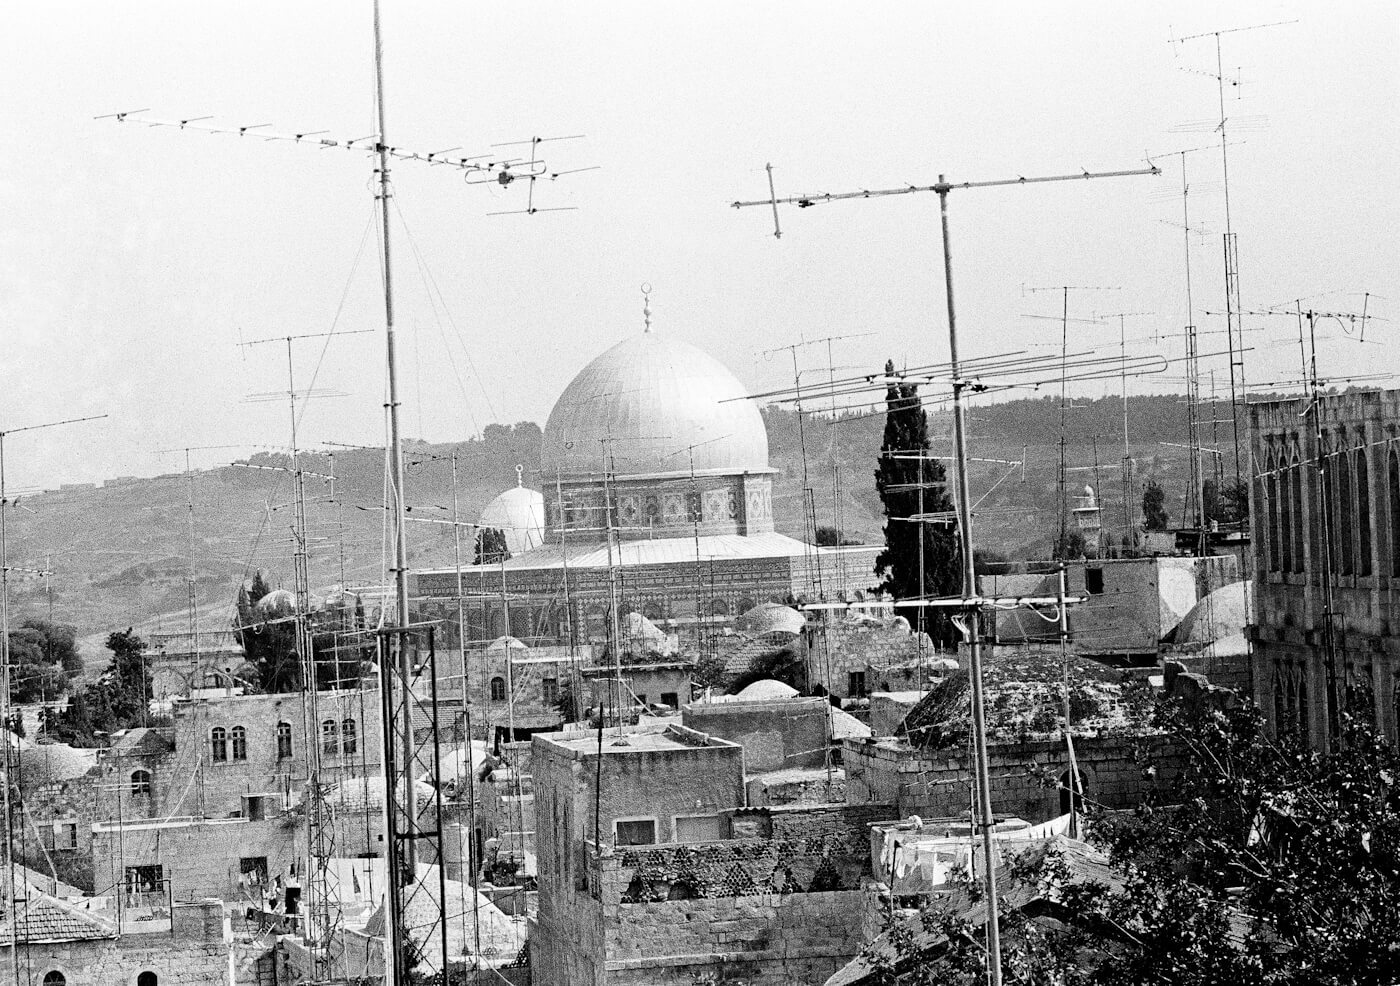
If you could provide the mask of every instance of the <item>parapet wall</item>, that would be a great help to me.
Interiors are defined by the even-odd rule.
[[[900,816],[957,817],[968,813],[974,766],[967,750],[927,751],[911,747],[901,740],[845,740],[843,752],[847,775],[847,797],[852,806],[868,802],[892,803]],[[1111,808],[1130,808],[1153,796],[1175,777],[1179,754],[1162,735],[1136,737],[1084,737],[1075,739],[1076,760],[1087,802]],[[988,750],[993,812],[1039,822],[1062,814],[1062,793],[1055,785],[1069,767],[1067,747],[1062,740],[993,744]]]

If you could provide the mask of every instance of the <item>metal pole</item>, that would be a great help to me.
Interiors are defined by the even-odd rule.
[[[991,986],[1001,986],[1002,974],[999,929],[999,909],[992,835],[993,822],[988,771],[981,658],[980,613],[975,605],[967,610],[969,637],[973,727],[982,840],[985,858],[984,878],[987,901],[987,944]],[[947,201],[948,188],[944,176],[939,175],[939,191],[949,336],[950,370],[953,381],[954,436],[958,487],[957,508],[962,557],[964,598],[974,598],[976,593],[966,431],[966,415],[962,393],[964,383],[960,377]]]
[[[1307,312],[1311,357],[1310,364],[1311,404],[1310,411],[1313,416],[1318,480],[1318,504],[1321,520],[1319,527],[1321,538],[1322,584],[1324,605],[1323,628],[1324,665],[1326,677],[1326,732],[1329,749],[1337,738],[1339,718],[1336,666],[1336,646],[1333,623],[1334,608],[1332,554],[1332,533],[1329,488],[1330,481],[1324,442],[1324,433],[1320,414],[1322,397],[1317,376],[1315,334],[1315,313],[1311,311]]]
[[[4,909],[9,918],[10,965],[14,983],[19,986],[19,971],[17,961],[17,936],[14,909],[15,898],[11,792],[12,770],[10,719],[11,715],[8,592],[7,523],[8,501],[5,483],[4,448],[5,433],[0,431],[0,727],[3,731],[4,749],[4,782],[3,803],[5,819],[5,871],[3,881]]]
[[[1058,623],[1062,668],[1064,731],[1069,763],[1070,817],[1070,835],[1074,838],[1079,838],[1078,819],[1079,802],[1083,796],[1077,768],[1077,761],[1071,729],[1071,706],[1069,680],[1069,657],[1068,650],[1069,628],[1067,605],[1067,575],[1066,566],[1063,560],[1058,565]]]
[[[405,486],[399,413],[392,276],[389,202],[390,197],[389,146],[387,142],[383,74],[383,49],[379,0],[374,1],[374,44],[378,133],[376,148],[378,160],[386,334],[386,345],[394,535],[394,566],[397,625],[404,628],[409,624],[408,591],[408,569],[405,516]],[[405,814],[404,851],[408,873],[416,879],[415,815],[412,804],[415,770],[411,716],[411,659],[405,635],[397,634],[392,637],[396,650],[398,674],[402,682],[400,712],[402,719],[403,770],[408,808]],[[391,729],[391,720],[385,722],[385,729]],[[385,933],[394,933],[392,924]]]
[[[468,882],[472,890],[473,948],[473,966],[479,959],[481,954],[478,898],[477,893],[479,882],[475,837],[476,825],[475,769],[472,761],[471,696],[465,641],[465,626],[459,515],[457,453],[454,449],[450,457],[452,473],[453,499],[454,562],[455,566],[464,722],[467,749],[468,787],[468,864],[470,871]]]

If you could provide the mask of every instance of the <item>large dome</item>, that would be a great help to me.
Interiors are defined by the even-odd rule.
[[[604,439],[609,439],[614,474],[621,477],[670,473],[687,475],[692,467],[687,448],[694,445],[694,470],[698,475],[769,471],[766,430],[756,404],[745,398],[747,391],[724,365],[700,349],[680,341],[648,332],[617,344],[592,361],[572,381],[555,404],[545,428],[542,457],[544,474],[586,475],[603,473]]]

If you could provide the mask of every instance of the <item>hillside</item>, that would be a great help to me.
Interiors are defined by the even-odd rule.
[[[9,541],[14,619],[48,613],[91,636],[133,624],[145,633],[186,627],[193,517],[194,579],[202,626],[227,626],[238,584],[260,567],[273,584],[290,582],[293,554],[291,484],[284,457],[264,454],[247,461],[213,469],[28,495],[10,517]],[[978,509],[978,540],[981,547],[1020,557],[1045,556],[1055,528],[1059,424],[1058,401],[1042,398],[975,407],[970,416],[974,457],[1026,461],[1025,468],[977,462],[973,475],[973,499],[988,495]],[[383,451],[366,449],[307,455],[304,466],[315,474],[307,489],[311,582],[320,591],[335,585],[378,586],[387,581],[384,559]],[[447,518],[453,494],[448,453],[459,454],[459,496],[462,519],[473,521],[487,501],[515,482],[515,464],[523,464],[527,478],[539,467],[540,429],[531,422],[488,426],[482,437],[453,445],[410,444],[406,449],[407,499],[415,514]],[[835,526],[836,503],[846,537],[879,542],[883,518],[873,479],[884,415],[835,420],[809,415],[804,423],[808,481],[815,492],[817,524]],[[1071,489],[1091,483],[1102,491],[1105,525],[1121,525],[1121,406],[1116,400],[1084,401],[1068,414],[1067,459],[1073,468]],[[1150,475],[1166,486],[1170,513],[1179,515],[1187,465],[1185,449],[1186,423],[1180,397],[1135,397],[1130,411],[1137,484]],[[771,408],[764,410],[775,476],[775,511],[780,531],[801,537],[802,446],[795,413]],[[410,523],[410,555],[417,566],[451,565],[453,528],[440,524]],[[951,419],[945,414],[931,417],[937,454],[951,454]],[[22,569],[43,570],[47,561],[55,573],[50,582]]]

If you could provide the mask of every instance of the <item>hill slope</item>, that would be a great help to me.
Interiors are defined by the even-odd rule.
[[[193,575],[202,626],[227,626],[238,584],[262,568],[272,583],[290,583],[294,548],[291,484],[284,456],[260,455],[246,462],[213,469],[31,495],[9,516],[14,619],[48,613],[93,635],[134,624],[143,632],[183,629],[187,624],[187,580],[191,573],[191,517],[193,521]],[[1025,467],[976,462],[971,480],[978,507],[977,535],[980,547],[1018,556],[1044,556],[1056,527],[1059,420],[1058,401],[1042,398],[975,407],[970,415],[974,457],[1019,461],[1025,454]],[[819,525],[840,525],[846,536],[870,542],[882,541],[883,517],[873,478],[885,417],[831,419],[808,415],[800,435],[795,413],[774,408],[764,409],[775,476],[775,515],[783,532],[802,537],[803,447]],[[318,592],[335,585],[378,586],[386,581],[383,496],[386,483],[382,449],[307,455],[304,468],[324,476],[308,480],[309,571]],[[451,469],[444,457],[455,449],[459,456],[459,500],[462,519],[473,522],[489,499],[515,483],[515,464],[523,465],[528,479],[539,467],[540,429],[528,421],[512,426],[490,425],[481,438],[452,445],[411,444],[406,448],[408,502],[418,517],[448,518],[452,500]],[[1084,402],[1069,413],[1066,454],[1073,490],[1087,483],[1100,488],[1106,526],[1121,525],[1121,405],[1113,400]],[[1180,397],[1135,397],[1130,408],[1136,488],[1149,475],[1168,489],[1168,509],[1179,515],[1187,465],[1186,442],[1185,410]],[[454,531],[444,524],[410,523],[409,542],[414,566],[451,565]],[[951,454],[950,419],[946,414],[931,417],[936,454]],[[44,570],[47,559],[55,572],[50,584],[38,575],[13,569]],[[471,561],[471,538],[464,535],[464,558]]]

